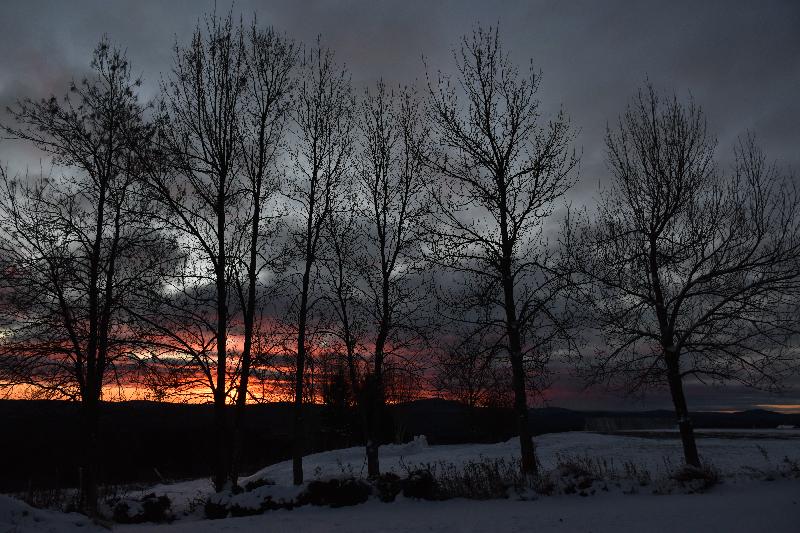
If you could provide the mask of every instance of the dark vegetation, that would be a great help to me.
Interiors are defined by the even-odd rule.
[[[147,402],[102,403],[102,429],[100,436],[104,453],[100,460],[100,480],[105,484],[155,483],[165,480],[208,476],[207,459],[213,451],[213,441],[209,438],[209,427],[214,415],[212,405],[188,405]],[[78,429],[70,422],[78,406],[69,402],[0,400],[0,422],[12,431],[0,443],[0,492],[39,491],[77,486],[79,465],[77,461]],[[474,413],[461,403],[439,400],[425,400],[392,406],[383,425],[386,429],[383,442],[408,439],[423,433],[431,444],[504,441],[515,435],[515,420],[510,408],[477,408]],[[289,404],[249,405],[242,460],[242,472],[248,473],[291,456],[291,408]],[[529,422],[532,433],[582,430],[590,424],[612,420],[626,429],[663,420],[664,428],[675,420],[671,411],[625,412],[581,412],[555,408],[530,409]],[[734,413],[693,413],[698,426],[708,428],[773,428],[781,424],[800,425],[800,414],[782,414],[757,410]],[[350,434],[334,430],[325,423],[325,406],[308,406],[308,428],[317,428],[308,435],[309,453],[362,443],[355,412],[348,413],[356,430]],[[382,477],[377,484],[385,485],[387,495],[399,490],[397,482]]]

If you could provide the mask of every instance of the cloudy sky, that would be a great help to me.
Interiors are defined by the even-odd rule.
[[[793,1],[635,1],[513,1],[497,2],[451,1],[333,1],[323,2],[281,1],[261,2],[238,0],[233,10],[249,19],[255,12],[259,20],[303,42],[312,42],[318,34],[348,67],[357,86],[383,78],[391,83],[408,83],[424,78],[423,55],[430,70],[451,68],[450,51],[476,23],[499,25],[506,49],[522,66],[530,59],[544,73],[540,93],[545,111],[552,113],[562,105],[579,131],[577,148],[582,153],[581,180],[569,199],[579,205],[588,202],[605,176],[603,133],[606,123],[615,119],[637,88],[648,78],[658,87],[684,97],[691,93],[708,115],[710,127],[719,140],[719,162],[728,165],[732,143],[745,131],[754,130],[769,156],[787,169],[800,169],[800,3]],[[103,33],[126,50],[135,70],[144,78],[143,96],[154,97],[160,76],[171,70],[174,42],[185,43],[199,17],[213,8],[213,1],[127,2],[97,1],[52,2],[27,0],[3,2],[0,8],[0,110],[23,97],[37,98],[65,92],[70,79],[80,79],[87,70],[92,50]],[[740,407],[763,403],[800,403],[797,397],[778,398],[735,391],[712,391],[697,397],[704,407]],[[39,164],[23,146],[7,140],[0,142],[0,163],[14,170]],[[657,396],[647,400],[646,406],[668,406]],[[598,398],[596,406],[617,405],[618,400]],[[226,12],[231,3],[218,0],[217,11]],[[561,404],[578,401],[578,407],[591,407],[582,400],[564,399]]]

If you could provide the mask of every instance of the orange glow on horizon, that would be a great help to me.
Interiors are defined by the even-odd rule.
[[[800,414],[800,404],[756,404],[755,408],[756,407],[763,409],[772,410],[780,412],[786,414]]]

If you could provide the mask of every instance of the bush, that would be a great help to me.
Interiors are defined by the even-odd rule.
[[[498,459],[487,459],[466,462],[460,467],[450,464],[445,465],[439,470],[435,471],[435,477],[439,487],[439,492],[442,497],[451,498],[460,497],[474,499],[492,499],[508,497],[508,491],[512,488],[520,490],[524,487],[524,479],[521,473],[519,461],[500,458]]]
[[[304,492],[298,497],[298,504],[327,505],[334,507],[350,506],[366,502],[371,492],[371,488],[369,484],[359,479],[351,478],[344,478],[342,479],[318,480],[310,482]]]
[[[650,471],[645,468],[630,461],[626,461],[624,464],[624,473],[626,478],[631,480],[641,487],[644,487],[651,484],[652,478]]]
[[[594,482],[598,479],[595,475],[582,464],[577,462],[565,462],[559,464],[556,470],[561,486],[561,491],[565,494],[573,494],[577,493],[582,496],[588,495]]]
[[[800,459],[791,459],[787,456],[785,456],[782,462],[782,467],[781,472],[783,477],[794,478],[800,478]]]
[[[233,503],[228,509],[232,517],[239,517],[257,515],[263,513],[265,509],[261,506],[257,507],[251,507],[243,506]]]
[[[429,500],[435,500],[440,499],[439,495],[438,484],[430,470],[419,469],[409,472],[408,476],[403,482],[403,494],[405,497]]]
[[[208,519],[222,519],[227,518],[229,512],[227,504],[220,501],[216,501],[213,497],[206,501],[204,507],[205,517]]]
[[[380,475],[372,480],[373,487],[380,501],[388,503],[389,502],[393,502],[402,489],[402,480],[394,473],[388,472]]]
[[[707,465],[696,467],[690,465],[686,465],[669,475],[671,480],[678,483],[678,485],[689,493],[696,493],[705,492],[720,482],[720,477],[719,473],[714,467]]]
[[[277,501],[273,499],[273,497],[268,495],[259,501],[252,498],[238,499],[234,498],[226,504],[225,508],[230,514],[230,516],[237,517],[249,516],[262,514],[267,511],[283,509],[290,510],[299,504],[293,500],[285,501],[281,500]],[[224,511],[220,510],[220,514]]]
[[[613,478],[614,474],[610,466],[604,461],[598,461],[586,456],[565,456],[557,455],[557,466],[551,471],[543,473],[533,480],[533,488],[537,493],[545,495],[560,494],[577,494],[585,497],[596,493],[595,483]],[[608,490],[604,481],[600,490]]]
[[[157,496],[151,493],[138,500],[122,500],[116,503],[113,509],[113,518],[115,522],[129,524],[134,524],[148,522],[164,522],[169,521],[173,518],[169,512],[171,505],[171,500],[165,495]]]
[[[10,495],[25,502],[29,505],[36,508],[58,510],[66,512],[74,512],[78,510],[78,499],[79,495],[77,491],[57,488],[38,488],[30,487],[27,492],[11,493]]]

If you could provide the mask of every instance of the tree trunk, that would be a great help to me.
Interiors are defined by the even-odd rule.
[[[302,395],[303,391],[303,379],[305,354],[298,353],[296,375],[293,426],[293,445],[292,450],[293,472],[293,481],[295,485],[301,485],[303,482],[303,474],[304,436],[303,401]]]
[[[229,478],[233,487],[238,486],[238,476],[240,471],[241,459],[244,443],[244,423],[250,370],[251,366],[252,352],[253,320],[252,312],[248,311],[245,321],[245,337],[242,360],[242,364],[239,387],[237,394],[233,417],[233,446],[231,452],[231,457]]]
[[[244,442],[244,406],[240,407],[237,403],[235,410],[233,424],[233,444],[231,456],[231,465],[229,479],[232,487],[238,487],[238,478],[241,468],[241,459],[243,454]]]
[[[310,283],[311,266],[309,260],[311,254],[307,252],[307,263],[303,278],[299,319],[298,324],[297,357],[296,364],[293,433],[293,446],[292,450],[293,470],[293,480],[295,485],[303,484],[303,467],[302,462],[305,449],[304,443],[305,435],[303,404],[303,384],[306,355],[306,334],[308,307],[308,295]]]
[[[512,385],[514,393],[514,410],[520,442],[521,462],[521,468],[523,475],[532,477],[538,474],[538,464],[532,437],[529,426],[529,422],[525,376],[520,328],[518,321],[514,291],[514,278],[512,274],[511,261],[512,254],[510,247],[504,215],[501,221],[501,233],[504,245],[504,258],[500,266],[503,287],[506,325],[509,356],[512,369]]]
[[[368,400],[370,403],[369,414],[367,418],[367,436],[366,449],[368,472],[368,476],[375,477],[380,475],[379,453],[379,449],[381,438],[381,420],[383,409],[382,395],[380,389],[377,376],[373,376],[367,386],[370,388],[368,395]]]
[[[245,333],[240,380],[233,417],[233,445],[231,453],[229,478],[233,487],[238,486],[238,480],[244,443],[244,423],[249,377],[252,355],[253,317],[252,311],[247,311],[245,319]],[[255,302],[250,302],[252,306]]]
[[[678,356],[670,355],[666,356],[668,371],[668,380],[670,391],[674,406],[680,433],[684,454],[686,464],[692,466],[699,468],[701,465],[698,453],[691,420],[689,414],[683,388],[682,379],[680,375]]]
[[[345,334],[347,353],[347,361],[350,384],[350,391],[360,418],[362,435],[367,449],[368,465],[368,474],[370,471],[370,449],[369,451],[370,433],[369,429],[370,423],[370,418],[368,406],[370,401],[369,391],[367,390],[370,385],[369,375],[363,384],[358,384],[358,373],[356,365],[355,356],[354,341],[351,336],[346,310],[346,306],[342,304],[344,320]]]
[[[229,436],[227,431],[225,397],[223,392],[215,392],[214,409],[214,428],[215,450],[215,467],[213,480],[216,493],[224,490],[227,483],[229,470],[228,467],[228,440]]]
[[[231,468],[230,460],[231,460],[229,443],[230,435],[227,418],[226,399],[227,343],[227,290],[224,269],[224,257],[221,253],[218,260],[223,267],[218,267],[217,278],[217,308],[218,316],[216,385],[214,393],[214,418],[215,460],[213,481],[216,493],[224,490],[227,484]],[[219,246],[223,245],[221,238]]]
[[[229,440],[226,406],[227,340],[228,313],[227,300],[228,296],[227,261],[226,232],[226,213],[225,209],[227,169],[222,169],[219,174],[216,203],[216,222],[217,254],[215,268],[215,276],[217,303],[217,349],[216,388],[214,395],[215,411],[216,461],[214,477],[215,492],[221,492],[227,484],[230,468]]]
[[[255,322],[256,287],[257,279],[256,266],[261,204],[260,200],[261,190],[261,183],[259,179],[254,188],[254,204],[250,238],[250,254],[247,273],[248,283],[247,301],[244,306],[244,341],[239,385],[237,393],[233,424],[233,444],[230,473],[230,481],[235,488],[238,484],[238,478],[244,441],[244,428],[243,428],[252,359],[252,351]],[[263,137],[263,122],[262,124],[262,139]]]
[[[91,399],[83,400],[80,407],[81,413],[83,449],[80,477],[80,487],[79,506],[80,510],[89,516],[96,516],[98,500],[98,476],[99,444],[98,437],[99,415],[97,402]]]
[[[521,456],[521,465],[522,473],[527,476],[535,476],[538,472],[538,466],[532,436],[530,431],[525,380],[525,374],[520,345],[519,332],[514,328],[509,328],[509,340],[514,396],[514,410],[519,436]]]
[[[383,382],[383,369],[384,349],[386,342],[388,330],[388,311],[384,305],[384,315],[376,343],[375,350],[374,372],[370,392],[371,410],[368,425],[368,431],[366,448],[368,467],[368,475],[371,477],[380,475],[379,453],[382,431],[382,419],[385,407],[385,402]],[[384,303],[389,301],[384,287]]]
[[[514,394],[514,412],[519,436],[521,457],[521,469],[524,476],[535,476],[538,472],[538,465],[529,424],[524,364],[523,364],[521,336],[517,318],[514,294],[514,281],[510,271],[510,258],[504,262],[503,283],[509,356],[512,369],[512,383]]]

